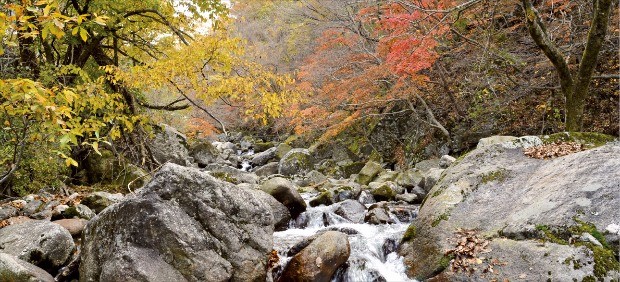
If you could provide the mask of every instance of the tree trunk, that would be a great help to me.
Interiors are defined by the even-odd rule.
[[[566,101],[566,131],[580,131],[582,126],[585,101],[588,95],[588,89],[601,47],[606,35],[612,0],[593,0],[594,12],[584,52],[583,52],[578,71],[575,75],[571,74],[564,56],[561,52],[549,38],[545,27],[530,0],[522,0],[529,33],[534,41],[552,63],[558,73],[561,89]]]

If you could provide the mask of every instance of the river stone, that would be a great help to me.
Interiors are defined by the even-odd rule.
[[[22,209],[22,214],[25,216],[30,216],[36,213],[41,211],[41,210],[45,205],[44,201],[38,200],[30,200],[32,201],[28,201]]]
[[[276,157],[276,153],[277,147],[273,147],[266,150],[253,155],[252,160],[251,158],[251,163],[256,166],[260,166],[264,165]]]
[[[278,173],[278,169],[279,163],[277,162],[270,162],[254,170],[254,172],[257,176],[262,177],[266,177],[270,175],[273,175]]]
[[[89,208],[96,213],[100,213],[102,210],[111,205],[122,200],[124,196],[120,193],[113,194],[106,192],[99,191],[91,193],[84,198],[81,203]]]
[[[82,232],[86,225],[88,221],[84,219],[78,218],[73,218],[69,219],[62,219],[53,221],[51,222],[59,225],[66,229],[73,236],[77,236],[81,235]]]
[[[363,223],[366,210],[366,207],[357,201],[349,199],[336,204],[334,208],[334,213],[354,223]]]
[[[423,186],[424,177],[420,171],[416,169],[407,169],[409,170],[402,171],[400,172],[394,181],[400,186],[407,188],[411,188],[417,186]]]
[[[295,218],[300,214],[306,210],[306,204],[305,202],[297,190],[297,186],[288,180],[284,178],[280,177],[275,177],[270,179],[263,183],[260,187],[261,190],[269,194],[281,203],[285,205],[289,211],[292,217]]]
[[[169,162],[185,166],[190,166],[191,162],[186,142],[187,138],[181,133],[172,127],[167,125],[162,125],[162,130],[159,131],[151,141],[150,147],[153,157],[161,164]]]
[[[456,160],[457,159],[453,157],[448,155],[443,155],[440,159],[439,164],[440,168],[446,168],[453,164]]]
[[[89,223],[83,233],[82,261],[80,267],[80,281],[263,281],[266,277],[267,258],[273,246],[273,218],[270,207],[260,199],[257,191],[241,188],[219,180],[200,170],[166,163],[157,173],[152,180],[134,196],[127,197],[121,202],[107,208]]]
[[[396,222],[390,217],[389,209],[386,202],[380,202],[370,206],[364,218],[364,222],[377,225],[382,224],[392,224]]]
[[[613,265],[613,258],[600,257],[598,273],[592,273],[592,263],[574,267],[572,260],[584,262],[593,261],[593,252],[583,247],[594,248],[594,244],[586,243],[559,246],[553,243],[539,244],[541,238],[549,239],[544,230],[554,230],[564,242],[574,242],[583,232],[579,227],[588,222],[601,233],[611,224],[617,224],[620,202],[618,182],[610,179],[620,179],[620,144],[615,143],[549,160],[532,159],[524,155],[521,148],[511,149],[499,144],[484,146],[469,153],[460,161],[446,170],[443,178],[432,188],[411,228],[416,233],[401,245],[400,254],[404,256],[409,276],[424,280],[439,274],[447,280],[459,280],[459,278],[450,278],[450,272],[445,271],[444,253],[456,246],[451,243],[456,229],[475,230],[489,241],[491,252],[482,256],[489,258],[498,258],[503,264],[495,266],[494,279],[515,281],[524,279],[534,281],[550,279],[554,281],[581,281],[588,276],[609,280],[614,274],[604,274]],[[484,272],[474,271],[469,280],[486,280]],[[618,248],[617,244],[609,246],[608,252]],[[504,234],[504,239],[498,238],[495,234]],[[570,227],[578,229],[572,232]],[[485,269],[481,265],[478,270]]]
[[[309,202],[310,207],[316,207],[321,205],[328,206],[334,203],[333,199],[333,195],[331,191],[326,191],[322,192],[316,197]]]
[[[189,148],[189,154],[194,160],[198,167],[203,168],[212,163],[215,163],[220,152],[207,140],[199,140],[199,141],[192,143]]]
[[[398,194],[397,186],[395,183],[391,182],[382,183],[378,182],[369,183],[370,192],[373,196],[376,201],[388,201],[393,199]],[[400,191],[403,192],[405,191]]]
[[[294,256],[284,269],[279,281],[330,281],[337,269],[346,262],[350,254],[350,247],[347,235],[343,233],[335,231],[327,231],[319,236],[306,247]]]
[[[376,176],[383,171],[383,170],[382,166],[378,163],[373,161],[368,161],[359,173],[358,176],[358,183],[365,185],[366,185],[372,181],[375,177]]]
[[[477,145],[477,148],[482,148],[482,147],[491,145],[495,144],[499,144],[501,143],[514,141],[518,139],[517,137],[513,136],[492,136],[480,139]]]
[[[283,156],[279,163],[279,174],[287,176],[308,172],[314,168],[314,159],[312,155],[308,149],[297,148],[291,150]]]
[[[47,271],[54,271],[61,267],[67,260],[75,248],[75,245],[70,233],[59,225],[46,221],[34,220],[18,224],[10,225],[0,229],[0,251],[17,257],[18,258],[43,268]]]
[[[68,208],[63,212],[63,216],[66,218],[82,218],[88,220],[92,218],[96,215],[91,209],[86,206],[82,204],[79,204]]]
[[[9,254],[3,253],[0,252],[0,281],[4,281],[9,282],[13,281],[34,282],[55,282],[54,278],[44,270],[34,265],[29,263]]]

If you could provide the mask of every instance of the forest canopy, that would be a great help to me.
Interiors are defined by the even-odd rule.
[[[338,1],[322,0],[284,1],[262,0],[222,2],[217,0],[149,1],[80,0],[8,0],[0,8],[0,100],[3,129],[0,133],[0,193],[6,194],[73,181],[88,156],[110,150],[138,166],[151,170],[162,164],[150,154],[149,141],[161,123],[170,123],[191,136],[203,137],[207,135],[237,131],[283,139],[296,134],[309,143],[339,139],[353,147],[363,139],[389,162],[407,165],[428,156],[467,151],[480,137],[492,134],[548,134],[560,131],[594,131],[618,136],[618,3],[608,0],[584,1],[496,1],[476,0]]]

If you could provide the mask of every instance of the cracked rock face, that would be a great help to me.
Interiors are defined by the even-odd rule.
[[[154,179],[136,194],[106,209],[88,224],[83,235],[84,239],[80,269],[80,281],[252,281],[265,280],[267,257],[272,248],[273,218],[270,208],[253,189],[239,187],[220,181],[201,171],[168,163],[155,175]]]
[[[574,243],[584,236],[578,227],[590,224],[603,235],[610,224],[618,224],[620,200],[618,192],[620,188],[620,145],[611,143],[601,147],[549,160],[532,159],[525,156],[521,148],[513,148],[496,144],[478,148],[443,172],[438,183],[430,191],[411,229],[415,231],[411,239],[401,245],[400,252],[404,256],[410,276],[424,279],[438,275],[451,281],[467,277],[461,273],[449,273],[447,268],[450,258],[444,256],[446,251],[455,247],[450,240],[458,228],[476,231],[490,241],[491,252],[484,255],[485,259],[476,272],[468,279],[477,280],[499,279],[541,281],[549,279],[560,281],[614,275],[610,273],[594,273],[595,264],[592,243]],[[481,272],[492,259],[497,259],[494,273]],[[608,241],[610,250],[618,247],[616,243]]]

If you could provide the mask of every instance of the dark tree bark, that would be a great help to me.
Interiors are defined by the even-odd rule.
[[[531,36],[536,44],[553,64],[559,76],[561,90],[566,100],[566,131],[580,131],[582,127],[585,99],[587,98],[589,85],[597,62],[598,55],[606,35],[612,2],[611,0],[594,0],[593,16],[590,27],[585,48],[582,55],[577,72],[574,75],[570,70],[563,54],[549,38],[544,24],[530,0],[522,0],[528,29]]]

